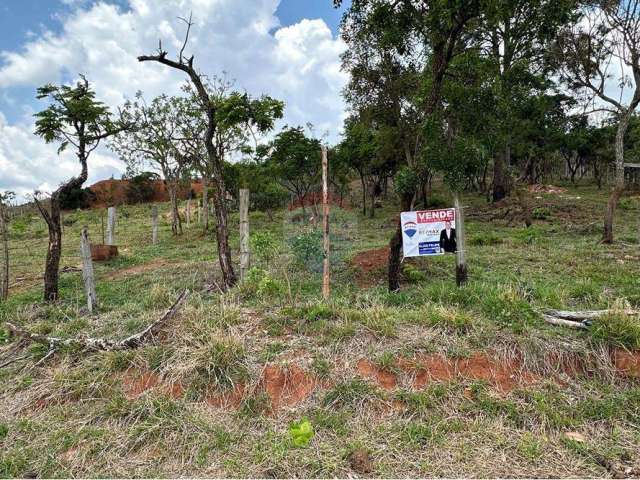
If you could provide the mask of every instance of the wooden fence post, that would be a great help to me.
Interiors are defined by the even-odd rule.
[[[3,203],[0,200],[0,236],[2,237],[3,253],[3,266],[0,281],[0,300],[6,300],[8,296],[9,280],[9,260],[8,237],[8,232],[7,225],[8,219],[7,210]]]
[[[116,207],[109,207],[107,213],[108,218],[107,219],[107,238],[106,245],[115,245],[115,236],[116,214]]]
[[[322,146],[322,190],[323,212],[323,253],[324,257],[323,266],[323,276],[322,291],[324,300],[328,300],[330,295],[330,280],[329,263],[330,249],[329,226],[329,213],[328,190],[328,165],[327,150],[325,146]]]
[[[97,299],[95,287],[95,282],[92,259],[89,237],[88,236],[88,229],[86,226],[82,228],[81,237],[82,274],[85,287],[85,291],[87,296],[87,306],[90,313],[92,313],[97,306]]]
[[[242,282],[245,279],[250,265],[249,236],[249,220],[248,216],[249,204],[249,195],[250,193],[248,189],[240,189],[240,267],[240,278]]]
[[[458,193],[456,192],[454,197],[455,217],[456,239],[456,282],[458,286],[462,286],[467,282],[468,274],[466,260],[466,248],[465,233],[463,207],[460,204]]]
[[[153,205],[152,210],[152,244],[157,244],[158,238],[158,207],[155,205]]]
[[[187,200],[186,209],[186,213],[187,225],[189,228],[191,221],[191,198],[188,198]]]

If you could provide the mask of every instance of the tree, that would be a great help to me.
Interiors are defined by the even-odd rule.
[[[183,175],[190,165],[191,159],[181,148],[179,125],[181,112],[184,104],[181,98],[162,95],[153,99],[149,105],[145,101],[141,93],[137,93],[135,101],[125,103],[123,110],[123,116],[135,127],[119,134],[112,139],[111,146],[124,160],[127,164],[129,174],[133,176],[138,172],[148,167],[154,168],[162,173],[170,197],[172,217],[172,231],[174,235],[182,234],[182,225],[178,209],[178,187]]]
[[[246,93],[233,90],[233,83],[221,78],[215,78],[205,81],[205,87],[209,94],[210,102],[215,105],[217,126],[213,141],[218,156],[223,162],[223,178],[226,187],[235,198],[238,193],[226,181],[224,173],[230,159],[233,155],[240,154],[244,156],[254,155],[258,145],[258,136],[263,135],[273,129],[276,120],[283,117],[284,103],[265,95],[255,98]],[[207,121],[198,105],[197,93],[188,85],[184,88],[188,95],[181,112],[179,121],[184,149],[194,161],[194,166],[203,178],[203,204],[207,203],[207,191],[209,182],[216,168],[206,153],[202,139],[207,127]],[[208,212],[205,208],[204,228],[208,230]]]
[[[499,145],[494,157],[494,163],[492,197],[494,201],[499,201],[507,195],[509,182],[507,169],[511,164],[511,157],[513,146],[513,133],[518,131],[517,125],[521,119],[517,113],[517,103],[514,99],[521,96],[527,96],[531,90],[537,88],[536,76],[549,74],[546,58],[547,49],[555,37],[557,29],[568,22],[577,2],[573,0],[492,0],[485,3],[483,10],[481,37],[481,44],[483,52],[492,62],[494,74],[494,90],[496,97],[495,133],[498,138]]]
[[[194,67],[194,55],[187,59],[184,55],[184,51],[188,42],[192,21],[191,17],[186,21],[187,27],[184,42],[176,60],[167,59],[168,52],[162,49],[161,41],[156,55],[144,55],[137,57],[140,62],[152,61],[186,73],[197,96],[200,109],[206,120],[206,128],[202,140],[205,146],[208,161],[212,168],[212,181],[214,189],[213,199],[217,223],[216,228],[216,236],[219,262],[221,269],[224,283],[227,288],[234,286],[237,280],[231,260],[231,251],[229,243],[228,220],[227,208],[225,202],[226,191],[223,176],[223,163],[224,159],[216,149],[214,139],[218,131],[218,106],[211,99],[202,76]]]
[[[307,137],[302,127],[287,127],[278,134],[271,144],[271,152],[268,164],[272,169],[278,182],[287,190],[297,198],[306,214],[305,204],[307,195],[318,185],[321,169],[321,144],[319,140]]]
[[[385,122],[388,127],[403,130],[403,119],[418,119],[415,127],[405,129],[410,133],[401,137],[406,168],[400,170],[396,177],[396,190],[400,198],[401,211],[410,210],[419,184],[418,179],[428,177],[421,174],[418,162],[424,144],[423,135],[424,127],[437,119],[441,104],[441,96],[446,74],[453,58],[468,47],[469,24],[480,15],[480,2],[473,0],[441,0],[416,2],[411,0],[354,0],[343,21],[343,37],[350,49],[346,52],[359,51],[366,52],[355,62],[351,61],[352,55],[348,53],[343,61],[345,68],[363,84],[357,90],[384,90],[392,93],[383,97],[391,101],[382,102],[390,116],[375,116]],[[396,230],[390,242],[388,281],[390,291],[398,291],[402,245],[402,231],[399,218]],[[414,80],[414,71],[417,88],[413,96],[406,96],[406,85],[411,85]],[[369,75],[371,62],[376,62],[379,67],[374,68],[381,74]]]
[[[62,244],[62,235],[60,219],[60,198],[82,187],[88,176],[88,157],[99,145],[101,141],[126,129],[128,125],[120,120],[114,121],[108,107],[95,99],[95,94],[86,78],[82,76],[74,86],[48,84],[37,89],[37,99],[48,99],[51,103],[47,108],[36,114],[36,125],[35,134],[43,138],[47,143],[60,142],[58,154],[70,146],[75,148],[81,171],[79,175],[70,179],[61,185],[51,194],[48,210],[38,198],[38,191],[34,197],[38,208],[48,227],[49,237],[49,246],[47,252],[44,279],[44,301],[54,301],[58,299],[59,266]]]
[[[604,0],[594,2],[583,10],[583,14],[580,20],[570,27],[563,30],[556,45],[555,54],[562,76],[562,80],[580,95],[585,104],[593,106],[593,111],[604,111],[609,113],[618,121],[615,139],[615,180],[611,190],[604,218],[602,243],[612,243],[614,238],[613,229],[615,214],[619,200],[625,189],[624,162],[625,137],[632,116],[640,101],[640,0]],[[631,92],[630,96],[626,93],[628,88]]]

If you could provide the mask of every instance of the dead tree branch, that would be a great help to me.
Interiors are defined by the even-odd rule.
[[[184,290],[178,297],[171,307],[157,320],[140,332],[118,341],[110,339],[96,338],[74,338],[66,339],[55,337],[51,337],[30,332],[23,328],[6,321],[7,328],[14,334],[31,342],[50,346],[50,350],[46,357],[48,357],[61,347],[65,347],[91,351],[119,351],[138,348],[144,344],[160,331],[170,319],[174,317],[180,309],[185,301],[189,293],[189,290]]]

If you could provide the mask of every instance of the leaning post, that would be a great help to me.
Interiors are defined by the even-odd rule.
[[[152,210],[152,244],[157,244],[158,238],[158,209],[157,205],[153,205]]]

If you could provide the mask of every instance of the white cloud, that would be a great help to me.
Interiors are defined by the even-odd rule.
[[[319,133],[329,130],[331,139],[336,138],[344,116],[344,107],[340,94],[347,77],[340,69],[339,55],[345,48],[322,20],[306,20],[282,29],[275,14],[280,0],[131,0],[127,11],[109,3],[97,3],[89,8],[78,8],[64,18],[60,35],[47,33],[26,43],[21,52],[0,52],[0,89],[17,86],[38,86],[47,82],[57,82],[83,72],[92,82],[99,98],[114,107],[140,90],[149,98],[161,93],[176,94],[186,78],[184,74],[155,63],[138,63],[136,56],[156,51],[159,37],[172,57],[180,49],[184,33],[184,24],[176,18],[193,12],[194,23],[186,53],[195,54],[195,66],[207,75],[219,75],[225,72],[236,81],[236,87],[257,95],[263,93],[285,100],[287,106],[283,123],[294,125],[313,123]],[[44,184],[55,185],[78,171],[71,154],[56,157],[55,146],[48,146],[32,135],[32,121],[23,121],[9,126],[3,117],[0,126],[0,188],[10,188],[25,192]],[[105,150],[91,159],[90,174],[94,180],[97,172],[110,177],[119,162]],[[60,165],[60,169],[40,168],[52,164]],[[72,1],[70,5],[83,5]]]

